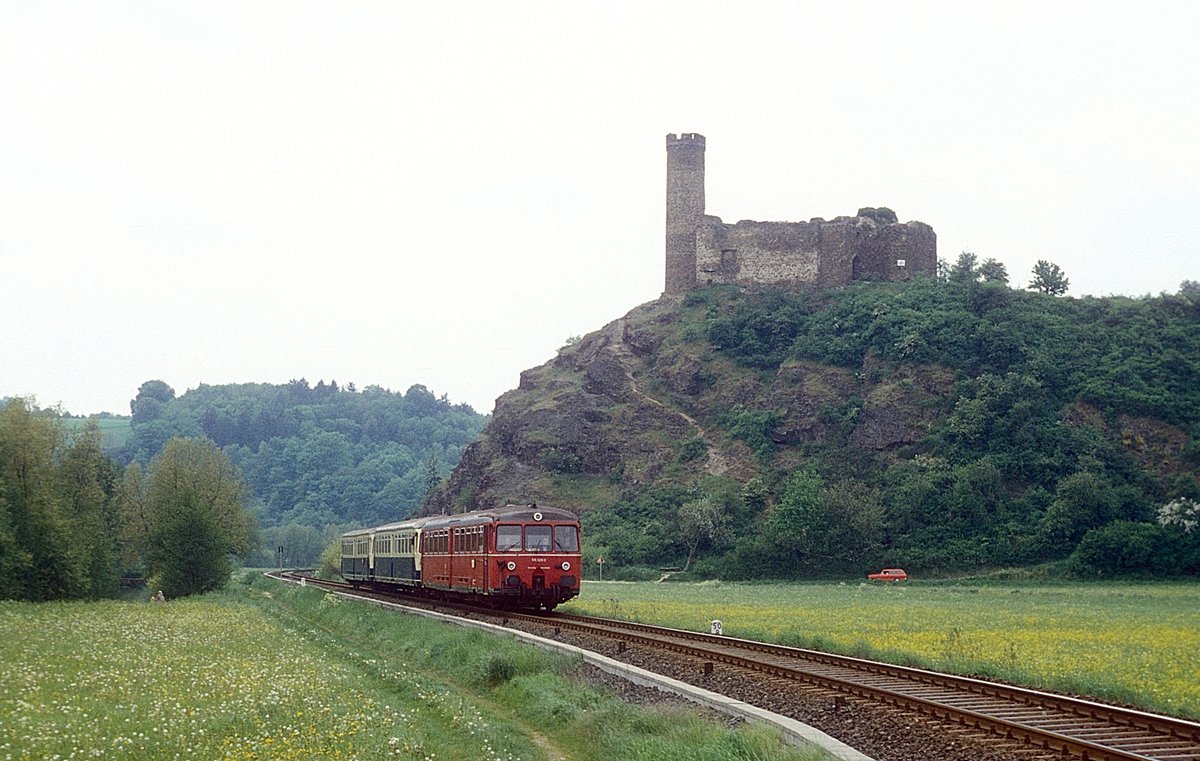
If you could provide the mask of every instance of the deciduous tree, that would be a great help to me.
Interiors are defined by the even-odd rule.
[[[133,503],[125,505],[126,514],[136,515],[140,510],[144,516],[143,552],[149,574],[156,577],[167,595],[176,596],[200,593],[225,586],[232,569],[231,557],[249,552],[255,544],[254,520],[245,509],[246,491],[240,474],[223,452],[207,439],[176,439],[169,441],[164,449],[151,463],[140,493],[130,493],[139,479],[127,472],[122,495]]]
[[[60,429],[45,417],[37,417],[24,399],[14,399],[0,411],[0,500],[7,506],[7,521],[11,527],[13,543],[17,549],[11,562],[5,564],[13,575],[5,579],[0,594],[18,599],[45,600],[78,597],[84,585],[84,578],[75,553],[71,551],[70,537],[55,487],[55,458],[61,451],[63,439]]]
[[[1006,284],[1010,281],[1005,265],[993,258],[988,258],[981,263],[978,269],[978,273],[983,282],[989,282]]]
[[[1044,260],[1038,260],[1033,269],[1033,279],[1026,288],[1054,296],[1063,295],[1068,289],[1069,281],[1065,274],[1058,265]]]
[[[57,467],[60,498],[72,538],[69,549],[82,573],[85,595],[92,598],[112,596],[118,589],[120,518],[113,499],[117,465],[102,451],[100,429],[92,422],[74,436],[69,448]]]
[[[949,280],[953,282],[975,282],[979,277],[978,259],[976,254],[967,251],[961,252],[955,264],[951,266],[948,275]]]
[[[715,541],[723,532],[728,522],[724,507],[719,501],[708,496],[686,502],[679,508],[678,517],[680,534],[688,546],[688,554],[684,567],[685,572],[689,569],[697,551],[702,543]]]

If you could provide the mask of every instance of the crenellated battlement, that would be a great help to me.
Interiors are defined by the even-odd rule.
[[[705,137],[698,133],[682,133],[679,135],[672,133],[666,134],[666,146],[669,151],[672,147],[691,145],[704,147],[706,143]]]
[[[745,220],[732,225],[706,214],[704,181],[706,140],[698,133],[667,134],[666,139],[668,157],[666,212],[666,294],[676,294],[711,285],[732,283],[745,287],[840,287],[855,281],[904,281],[916,275],[936,276],[936,236],[930,226],[916,221],[901,223],[890,209],[865,207],[854,216],[840,216],[828,222],[817,217],[807,222],[760,222]]]

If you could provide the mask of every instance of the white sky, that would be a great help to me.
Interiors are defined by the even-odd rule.
[[[1200,2],[936,2],[312,2],[57,2],[0,0],[0,395],[31,395],[75,413],[124,413],[142,381],[159,377],[181,393],[201,383],[282,382],[300,377],[404,389],[417,382],[486,413],[526,368],[545,362],[569,336],[593,331],[663,290],[664,134],[696,131],[707,135],[707,210],[729,221],[828,218],[879,205],[934,226],[942,259],[967,250],[1003,261],[1019,287],[1042,257],[1065,269],[1074,295],[1173,293],[1183,279],[1200,279],[1200,53]]]

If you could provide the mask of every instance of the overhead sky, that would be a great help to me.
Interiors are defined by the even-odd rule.
[[[1073,296],[1175,292],[1183,279],[1200,279],[1200,53],[1200,3],[1187,2],[651,2],[148,1],[0,0],[0,397],[20,395],[76,413],[124,413],[142,381],[161,378],[181,394],[201,384],[332,380],[404,390],[416,382],[485,413],[527,368],[543,363],[570,337],[597,329],[663,291],[664,135],[673,131],[707,135],[707,211],[729,221],[829,218],[880,205],[934,227],[942,259],[967,251],[1002,261],[1019,288],[1039,258],[1063,267]]]

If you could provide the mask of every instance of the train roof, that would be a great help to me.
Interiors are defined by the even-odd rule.
[[[535,504],[523,505],[514,505],[510,504],[503,507],[456,514],[422,517],[382,525],[377,527],[358,529],[344,533],[343,537],[348,538],[372,534],[380,531],[406,529],[439,528],[517,520],[576,521],[578,517],[573,513],[562,508],[542,507]]]
[[[539,506],[535,504],[523,505],[509,505],[503,507],[458,514],[431,517],[424,525],[425,528],[457,526],[499,522],[511,520],[577,521],[577,516],[572,512],[559,508]]]

